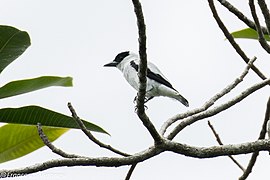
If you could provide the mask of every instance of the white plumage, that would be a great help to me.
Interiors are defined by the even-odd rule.
[[[147,101],[157,96],[162,96],[169,97],[175,99],[179,101],[183,104],[188,107],[189,105],[188,101],[175,89],[173,87],[166,78],[157,67],[153,63],[149,62],[147,64],[148,69],[147,70],[147,76],[146,95]],[[139,59],[138,55],[129,51],[124,51],[126,52],[119,53],[112,62],[109,63],[104,65],[106,67],[117,67],[123,74],[128,83],[134,88],[138,91],[139,87],[138,69]]]

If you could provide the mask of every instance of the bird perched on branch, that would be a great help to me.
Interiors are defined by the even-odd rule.
[[[146,102],[153,98],[157,96],[163,96],[175,99],[182,103],[184,105],[188,107],[189,105],[188,101],[181,95],[179,93],[171,84],[154,64],[148,61],[147,66],[147,71],[146,94]],[[129,51],[125,51],[118,54],[113,61],[109,63],[104,65],[104,67],[115,67],[119,69],[123,74],[128,83],[134,88],[138,91],[139,87],[138,68],[139,60],[139,56],[136,54]]]

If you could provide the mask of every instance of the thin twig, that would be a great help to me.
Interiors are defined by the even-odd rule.
[[[213,16],[215,19],[220,28],[223,32],[225,36],[236,51],[242,58],[247,64],[250,60],[245,53],[235,41],[233,37],[229,32],[224,24],[219,17],[214,4],[213,0],[208,0],[210,9],[211,9]],[[266,77],[254,64],[251,68],[262,80],[266,79]]]
[[[68,107],[70,111],[72,114],[72,116],[79,126],[80,128],[85,134],[88,138],[96,144],[103,148],[107,149],[115,153],[126,157],[126,156],[130,156],[129,154],[122,152],[114,148],[109,145],[103,143],[94,137],[94,136],[86,127],[82,121],[77,115],[75,111],[75,110],[71,104],[72,103],[68,103]]]
[[[255,61],[257,57],[253,57],[248,63],[246,67],[240,76],[237,78],[230,84],[225,88],[218,93],[216,94],[201,107],[175,116],[167,120],[162,126],[160,130],[160,132],[163,136],[164,135],[168,127],[175,122],[193,115],[204,111],[211,107],[215,102],[226,94],[227,94],[233,89],[241,82],[242,82],[244,78],[248,73],[251,67]]]
[[[146,43],[146,28],[145,26],[143,13],[141,3],[137,0],[132,0],[137,20],[138,31],[139,35],[139,51],[140,59],[138,72],[139,82],[139,89],[136,102],[137,102],[137,114],[140,119],[151,135],[155,142],[156,143],[162,143],[162,137],[161,137],[151,121],[145,112],[145,108],[144,104],[146,91],[146,84],[147,78],[146,80],[147,68],[147,64]]]
[[[83,158],[84,156],[77,155],[75,154],[71,154],[67,153],[60,149],[56,147],[50,142],[48,138],[45,134],[42,128],[41,122],[37,124],[38,133],[41,139],[46,146],[50,149],[51,149],[52,153],[53,151],[54,153],[66,158]]]
[[[217,141],[219,145],[223,145],[223,144],[218,134],[211,123],[209,122],[211,121],[208,121],[208,125],[212,131],[214,135],[215,136]],[[243,171],[245,171],[245,170],[241,164],[231,155],[227,156]]]
[[[265,116],[263,124],[260,132],[258,140],[259,139],[264,139],[267,131],[267,122],[269,121],[270,115],[270,97],[269,97],[266,108]],[[239,180],[245,180],[249,175],[251,173],[256,161],[257,157],[259,154],[259,152],[258,151],[253,153],[246,169],[241,177],[239,177]]]
[[[131,166],[126,176],[125,180],[130,180],[130,178],[133,172],[136,167],[137,163],[132,165]]]
[[[264,0],[258,0],[258,3],[260,7],[261,11],[263,14],[265,21],[266,26],[268,31],[268,35],[270,31],[270,15],[269,10],[267,6],[267,5]]]
[[[237,103],[238,103],[244,99],[251,94],[269,84],[270,82],[270,78],[267,79],[262,81],[262,82],[254,84],[254,85],[240,93],[239,95],[225,103],[215,107],[211,109],[198,114],[196,114],[190,117],[185,119],[178,124],[167,137],[170,140],[172,140],[181,130],[190,125],[198,121],[215,115],[231,107]]]
[[[225,0],[218,0],[221,4],[236,16],[249,27],[255,30],[256,30],[256,26],[254,22],[249,19],[241,12],[235,7],[227,1]],[[268,34],[268,32],[266,28],[264,27],[262,27],[262,30],[264,34]]]
[[[261,27],[256,11],[255,4],[254,5],[254,0],[249,0],[249,4],[251,13],[254,20],[256,26],[256,30],[258,34],[258,39],[261,45],[266,52],[270,53],[270,47],[267,43],[266,41],[263,33]]]

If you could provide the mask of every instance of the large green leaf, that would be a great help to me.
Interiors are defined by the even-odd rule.
[[[14,124],[8,124],[1,127],[0,128],[0,163],[15,159],[30,153],[38,149],[44,145],[38,134],[36,126],[30,126]],[[59,128],[43,127],[44,132],[51,142],[55,140],[63,134],[69,130],[70,129],[63,128]]]
[[[7,26],[0,26],[0,73],[12,62],[18,57],[30,46],[31,42],[30,43],[30,38],[27,32],[23,31],[21,31],[13,27]]]
[[[56,127],[69,128],[74,128],[78,129],[79,127],[73,118],[60,113],[56,112],[37,106],[24,106],[26,107],[14,108],[8,108],[0,109],[0,122],[19,124],[33,125],[37,125],[37,123],[41,123],[44,126]],[[92,123],[85,121],[83,121],[85,125],[89,130],[108,134],[107,132],[100,127]]]
[[[249,28],[245,28],[247,29],[244,29],[237,31],[231,33],[231,34],[234,38],[238,38],[251,39],[258,40],[258,35],[257,31],[254,31],[256,30]],[[264,36],[267,41],[270,41],[270,39],[268,35],[264,35]]]
[[[44,77],[40,77],[31,79],[20,80],[11,82],[1,87],[0,88],[0,99],[9,97],[21,94],[26,93],[44,88],[51,86],[72,86],[72,78],[70,77],[62,77],[46,76],[42,76]]]

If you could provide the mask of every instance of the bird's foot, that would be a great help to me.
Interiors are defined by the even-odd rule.
[[[138,109],[138,106],[136,104],[134,111],[136,113]],[[145,104],[144,106],[145,110],[148,110],[148,108]]]
[[[135,96],[133,102],[135,104],[137,100],[137,96]]]
[[[135,104],[137,100],[137,96],[136,95],[133,101],[134,105]],[[135,110],[133,111],[137,112],[138,108],[137,104],[135,107]],[[149,98],[147,99],[146,97],[144,102],[145,103],[150,100]],[[144,108],[147,110],[148,108],[144,103]],[[152,99],[152,98],[151,97],[151,99]]]
[[[152,95],[151,97],[147,98],[146,96],[144,102],[145,103],[146,103],[150,100],[154,98]],[[139,96],[135,96],[133,102],[135,104],[137,100],[137,97]]]

